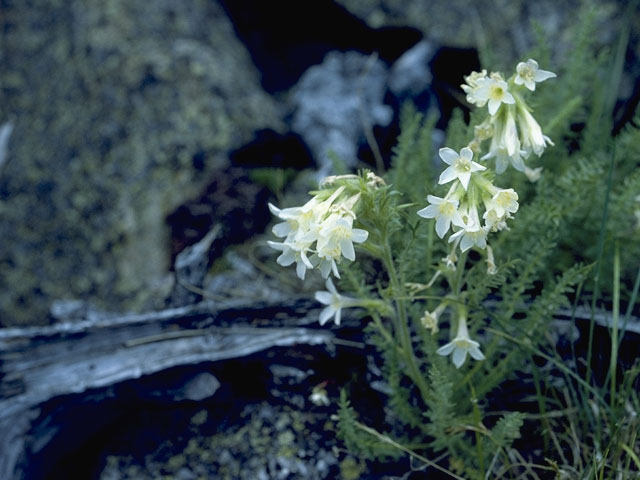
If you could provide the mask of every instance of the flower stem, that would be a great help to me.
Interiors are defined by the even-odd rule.
[[[405,301],[401,298],[406,296],[397,274],[389,244],[385,241],[383,261],[388,273],[395,301],[397,314],[394,318],[395,324],[394,326],[399,339],[401,347],[408,365],[410,375],[420,391],[422,398],[426,401],[429,397],[429,390],[423,376],[418,367],[410,336]]]
[[[618,332],[619,310],[620,288],[620,246],[618,241],[615,242],[613,265],[613,322],[611,336],[610,380],[610,404],[613,409],[615,406],[616,382],[617,359],[618,353]]]

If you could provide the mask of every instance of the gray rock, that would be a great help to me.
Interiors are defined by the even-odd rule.
[[[326,56],[322,64],[314,66],[308,69],[294,88],[291,100],[295,109],[291,128],[302,137],[309,147],[318,164],[319,178],[333,173],[332,161],[329,152],[333,152],[349,169],[357,165],[357,150],[360,139],[364,137],[365,128],[369,128],[373,125],[389,125],[393,115],[392,109],[383,103],[388,73],[384,64],[376,58],[350,51],[345,53],[331,52]]]
[[[197,196],[214,175],[227,167],[227,153],[249,142],[258,128],[282,129],[280,108],[261,88],[259,74],[222,8],[216,1],[198,0],[189,3],[159,0],[150,8],[146,1],[132,0],[42,0],[35,6],[30,2],[14,2],[2,8],[2,88],[0,92],[0,119],[11,119],[14,127],[0,181],[1,244],[0,249],[0,318],[4,325],[43,324],[51,299],[72,297],[92,301],[97,307],[120,311],[156,307],[167,295],[163,279],[170,267],[169,229],[166,216],[187,200]]]
[[[0,170],[8,158],[7,154],[9,141],[13,128],[13,124],[10,122],[5,122],[0,128]]]
[[[185,383],[185,384],[181,391],[176,392],[173,397],[177,400],[185,400],[200,401],[213,396],[220,387],[220,383],[214,375],[205,372],[197,375]]]
[[[389,26],[409,26],[419,29],[429,39],[441,45],[456,47],[477,47],[486,48],[492,52],[492,60],[498,64],[484,66],[489,69],[513,68],[510,63],[515,59],[527,60],[523,57],[534,45],[536,37],[535,27],[540,27],[544,37],[552,40],[554,50],[562,56],[570,56],[571,52],[566,41],[582,2],[575,0],[560,2],[556,0],[539,0],[535,2],[520,0],[478,0],[473,2],[459,0],[337,0],[340,4],[374,28]],[[619,25],[610,20],[612,12],[620,12],[622,3],[609,0],[602,0],[591,3],[597,8],[600,26],[598,42],[603,46],[613,44]]]
[[[209,251],[213,242],[220,233],[221,230],[220,225],[216,225],[204,238],[195,244],[186,248],[177,255],[174,265],[176,282],[171,295],[170,304],[173,306],[182,306],[192,304],[203,298],[199,292],[202,291],[204,280],[210,265],[209,256]]]
[[[416,96],[425,91],[429,88],[432,77],[429,64],[436,50],[435,45],[429,41],[423,40],[406,52],[393,64],[388,82],[389,88],[398,98],[408,98]]]

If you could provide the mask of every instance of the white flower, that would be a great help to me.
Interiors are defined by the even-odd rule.
[[[339,294],[330,278],[328,278],[326,282],[326,287],[328,291],[319,291],[315,293],[315,299],[320,303],[327,305],[320,313],[319,321],[322,326],[332,317],[334,317],[335,324],[339,326],[341,319],[341,309],[358,306],[360,305],[360,301],[356,299]]]
[[[490,275],[494,275],[496,274],[498,270],[496,264],[495,265],[495,260],[492,248],[488,244],[487,249],[487,260],[486,258],[487,266],[487,274]]]
[[[490,115],[495,115],[502,103],[509,104],[514,104],[515,100],[513,96],[508,90],[508,85],[498,74],[492,74],[492,76],[478,80],[478,88],[474,91],[475,97],[480,103],[484,102],[488,103],[488,110]]]
[[[486,239],[487,235],[487,230],[479,225],[479,223],[472,222],[471,224],[453,234],[449,238],[449,243],[453,242],[460,238],[460,248],[463,253],[475,245],[483,250],[487,245]]]
[[[439,149],[439,155],[444,162],[450,166],[441,173],[439,180],[439,184],[445,184],[458,178],[466,191],[471,177],[471,173],[486,170],[486,168],[478,163],[472,161],[473,155],[473,151],[467,147],[462,148],[459,155],[453,149],[447,147]]]
[[[457,335],[452,341],[437,350],[438,355],[446,356],[453,353],[452,359],[456,368],[460,368],[464,363],[468,353],[473,358],[477,360],[484,360],[485,358],[479,348],[479,343],[471,339],[468,333],[465,317],[460,317]]]
[[[425,329],[430,330],[432,335],[436,334],[439,330],[438,325],[439,318],[442,313],[446,307],[446,303],[442,302],[432,313],[426,310],[420,320],[421,324]]]
[[[313,269],[313,265],[306,254],[310,251],[311,243],[303,240],[293,238],[284,242],[275,242],[269,241],[267,242],[270,247],[282,252],[280,256],[277,259],[277,263],[285,268],[295,262],[296,262],[296,273],[301,280],[304,280],[307,269]]]
[[[330,401],[327,394],[326,390],[322,387],[315,386],[313,389],[309,399],[314,405],[319,406],[330,406]]]
[[[353,243],[362,243],[366,241],[369,233],[365,230],[352,227],[353,221],[353,215],[348,215],[342,216],[335,213],[325,219],[320,230],[319,230],[316,249],[316,254],[320,261],[319,267],[324,278],[327,278],[330,272],[333,272],[336,277],[339,278],[336,261],[340,260],[342,256],[351,261],[355,261],[355,252]]]
[[[487,74],[486,70],[482,70],[482,72],[473,72],[469,75],[465,77],[466,84],[461,85],[461,87],[466,94],[466,99],[469,103],[474,104],[479,107],[483,107],[486,103],[486,99],[482,100],[477,97],[477,93],[479,85],[479,81],[486,78]]]
[[[337,263],[343,256],[349,260],[355,260],[354,242],[359,244],[367,240],[368,231],[351,227],[355,218],[353,210],[359,199],[359,194],[337,201],[346,188],[342,185],[324,200],[320,200],[321,194],[315,196],[303,206],[281,209],[269,204],[272,213],[285,221],[274,226],[273,233],[279,237],[286,237],[283,242],[268,242],[269,246],[282,252],[276,261],[283,266],[288,266],[295,262],[297,274],[303,281],[307,270],[317,266],[325,279],[332,272],[339,278]],[[315,251],[312,247],[315,242]]]
[[[485,211],[483,217],[485,220],[485,229],[494,232],[499,231],[505,229],[509,229],[506,223],[506,218],[508,217],[498,215],[497,210],[490,208]]]
[[[490,202],[491,208],[495,210],[497,215],[500,217],[508,216],[510,219],[510,214],[513,214],[517,211],[519,206],[518,201],[518,195],[515,190],[511,189],[499,189],[499,191],[495,193]]]
[[[525,153],[521,148],[521,144],[519,139],[514,114],[510,107],[506,113],[506,118],[494,121],[495,133],[492,139],[489,152],[481,158],[483,160],[495,158],[496,166],[496,173],[500,174],[504,172],[510,162],[518,171],[524,171],[525,167],[522,157]]]
[[[450,200],[430,195],[426,199],[432,204],[416,212],[418,215],[424,218],[436,218],[436,231],[439,237],[442,239],[449,229],[452,223],[457,226],[464,227],[465,223],[457,209],[459,202],[456,200]]]
[[[532,169],[526,166],[525,167],[525,174],[530,182],[536,182],[540,179],[543,168],[541,167],[534,168]]]
[[[483,250],[487,246],[486,239],[488,230],[480,225],[480,222],[477,208],[475,204],[467,206],[466,212],[462,215],[465,221],[465,226],[450,236],[448,242],[459,242],[460,248],[463,253],[475,245]]]
[[[514,83],[518,85],[523,85],[531,91],[535,91],[535,83],[544,81],[550,78],[556,77],[556,74],[552,72],[539,69],[536,60],[530,59],[526,62],[519,62],[516,68],[517,74],[515,78]]]
[[[518,118],[520,129],[522,145],[528,157],[532,150],[539,158],[542,155],[547,145],[554,145],[550,138],[543,134],[540,126],[535,119],[527,109],[526,107],[522,106],[518,109]]]

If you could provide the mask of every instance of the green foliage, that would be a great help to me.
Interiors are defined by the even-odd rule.
[[[523,424],[524,416],[521,412],[510,412],[501,417],[491,431],[490,436],[496,447],[505,449],[510,447],[514,439],[520,438],[520,430]]]
[[[401,452],[359,427],[356,413],[348,400],[346,392],[341,390],[338,414],[338,436],[344,443],[349,451],[356,456],[366,459],[394,459],[401,455]]]
[[[615,52],[599,47],[596,33],[601,18],[595,5],[585,1],[574,30],[570,57],[554,69],[549,45],[541,44],[535,52],[542,66],[558,73],[551,86],[540,86],[530,104],[545,134],[554,139],[539,159],[533,152],[526,160],[527,168],[542,167],[539,180],[530,169],[525,175],[510,166],[504,173],[492,175],[496,160],[482,158],[487,148],[483,128],[498,131],[511,109],[486,121],[486,110],[474,109],[467,124],[461,110],[455,110],[446,132],[445,145],[457,152],[469,144],[474,151],[473,159],[488,168],[470,183],[438,185],[439,174],[446,167],[432,149],[434,120],[405,105],[401,114],[401,131],[384,187],[365,187],[366,175],[359,176],[361,198],[356,222],[370,233],[365,248],[374,261],[345,275],[359,298],[378,295],[388,310],[370,308],[369,340],[377,347],[389,392],[386,412],[391,432],[401,432],[407,443],[401,445],[361,425],[344,391],[340,397],[339,434],[350,452],[365,459],[385,459],[411,451],[412,458],[433,458],[438,452],[448,456],[449,467],[469,478],[487,479],[501,467],[501,478],[528,476],[535,468],[512,460],[536,455],[540,464],[549,458],[550,470],[571,464],[561,445],[582,436],[586,451],[598,450],[597,462],[591,464],[575,453],[574,464],[577,478],[589,477],[589,470],[599,473],[628,457],[625,473],[635,464],[631,455],[639,436],[630,432],[637,426],[626,411],[638,402],[637,375],[621,374],[604,392],[591,376],[574,367],[585,360],[558,353],[548,341],[558,310],[582,303],[580,295],[589,295],[594,306],[601,297],[619,310],[619,302],[635,302],[634,285],[640,251],[640,129],[630,126],[611,137],[612,92],[619,82],[629,29],[623,29]],[[484,217],[489,249],[477,242],[472,249],[463,247],[464,235],[479,231],[454,229],[461,244],[447,233],[442,240],[435,231],[435,219],[418,217],[428,195],[442,197],[429,202],[440,206],[420,214],[442,220],[448,204],[454,212],[472,219],[467,226],[483,222],[471,216],[480,202],[486,206],[510,189],[517,191],[517,211],[504,228]],[[527,419],[544,439],[524,439],[535,445],[523,456],[515,455],[525,415],[516,411],[505,412],[490,430],[486,418],[497,402],[511,404],[501,397],[505,385],[514,380],[535,383],[539,411]],[[610,266],[614,243],[623,265],[615,282],[608,281],[616,271]],[[531,91],[514,90],[516,106]],[[446,163],[465,163],[458,157],[448,157]],[[624,446],[618,446],[616,438],[623,438]],[[545,376],[558,375],[553,382]],[[529,410],[532,402],[523,400]]]
[[[454,391],[453,384],[449,377],[435,364],[430,368],[429,375],[430,385],[432,389],[432,399],[429,403],[429,407],[425,414],[426,418],[430,421],[427,425],[427,431],[434,439],[432,444],[434,449],[439,450],[447,447],[452,441],[453,437],[449,430],[458,422],[456,413],[454,407],[455,404],[453,395]]]
[[[296,176],[296,171],[292,169],[272,168],[267,167],[263,168],[257,168],[249,171],[249,176],[252,181],[260,185],[263,185],[279,198],[281,197],[284,187]]]
[[[435,156],[432,145],[433,130],[437,119],[435,115],[426,117],[416,111],[412,104],[406,102],[401,111],[400,124],[401,132],[396,146],[393,150],[392,167],[388,174],[388,178],[396,190],[403,193],[402,202],[423,202],[427,195],[431,190],[436,177]]]

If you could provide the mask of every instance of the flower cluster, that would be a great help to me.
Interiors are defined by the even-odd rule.
[[[276,262],[284,267],[296,263],[296,271],[299,278],[304,280],[307,269],[318,268],[325,279],[332,273],[339,279],[338,265],[343,257],[351,261],[355,260],[354,243],[362,243],[368,239],[368,231],[352,227],[356,217],[354,209],[359,199],[359,194],[351,195],[347,194],[344,185],[334,189],[326,188],[315,195],[312,199],[302,206],[282,209],[269,204],[269,208],[274,215],[284,221],[275,225],[272,230],[277,237],[284,238],[282,242],[268,241],[269,246],[282,252]]]
[[[478,107],[487,106],[489,115],[482,123],[475,127],[475,136],[468,146],[475,152],[479,152],[483,141],[491,139],[489,151],[481,160],[495,159],[496,171],[499,174],[505,171],[509,164],[519,171],[526,172],[527,168],[524,162],[533,152],[540,157],[547,146],[553,144],[549,137],[543,134],[540,126],[532,115],[523,97],[527,90],[535,92],[536,84],[556,76],[554,73],[539,69],[537,61],[530,59],[526,62],[520,62],[516,68],[516,73],[507,82],[500,73],[493,72],[488,76],[486,70],[479,72],[473,72],[465,78],[465,84],[461,85],[468,102]]]
[[[497,187],[481,173],[487,168],[473,161],[473,151],[465,146],[459,154],[449,148],[440,149],[439,154],[442,160],[450,166],[440,175],[439,183],[444,184],[454,181],[444,199],[430,194],[427,198],[430,204],[417,212],[422,218],[436,218],[436,231],[439,237],[443,239],[451,227],[454,232],[449,238],[449,242],[459,246],[463,252],[474,246],[484,249],[487,245],[486,237],[489,232],[508,228],[506,222],[518,210],[518,194],[512,189],[502,189]],[[484,208],[482,218],[479,211]]]

